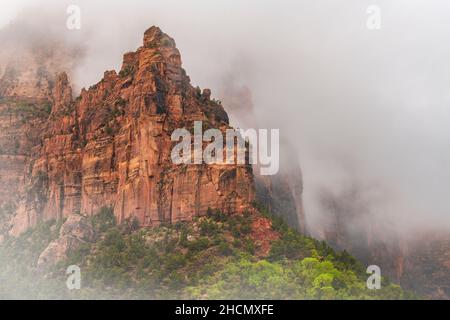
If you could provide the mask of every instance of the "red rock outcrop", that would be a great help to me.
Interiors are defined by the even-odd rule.
[[[51,265],[62,260],[66,259],[69,252],[73,252],[78,249],[84,244],[95,241],[95,231],[87,218],[78,214],[72,214],[62,225],[57,239],[53,240],[40,255],[37,262],[37,266],[40,268],[44,268],[49,265]]]
[[[205,214],[208,208],[217,209],[230,213],[245,211],[254,198],[253,173],[250,165],[177,165],[172,163],[170,153],[175,143],[170,138],[174,128],[192,128],[194,121],[201,120],[205,126],[223,129],[229,128],[228,117],[222,106],[210,98],[210,91],[191,87],[189,78],[181,65],[181,57],[173,39],[156,27],[152,27],[145,32],[143,45],[135,52],[125,53],[121,72],[107,71],[101,81],[87,90],[83,89],[76,99],[72,99],[72,91],[65,73],[60,74],[51,86],[52,94],[46,98],[52,107],[44,121],[39,117],[38,133],[31,137],[30,148],[24,154],[23,165],[1,162],[2,171],[10,167],[7,177],[23,176],[22,181],[15,182],[9,191],[15,194],[16,209],[10,224],[10,234],[16,235],[40,220],[60,219],[77,212],[92,215],[104,206],[112,206],[119,222],[136,217],[142,226],[156,225],[162,222],[174,222]],[[0,198],[9,196],[6,191],[0,193]],[[28,141],[30,136],[20,140]]]

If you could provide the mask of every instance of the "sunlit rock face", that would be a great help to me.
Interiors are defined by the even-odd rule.
[[[143,45],[137,51],[125,54],[120,72],[106,71],[102,80],[73,99],[67,74],[61,73],[49,78],[41,90],[27,89],[27,95],[21,95],[19,90],[10,91],[11,83],[22,83],[12,79],[0,82],[1,98],[10,101],[0,105],[0,109],[10,110],[0,117],[0,126],[7,129],[0,133],[0,144],[9,145],[12,137],[17,138],[19,146],[10,146],[0,155],[2,178],[10,181],[9,186],[0,188],[0,201],[13,200],[14,211],[8,217],[8,234],[17,235],[40,220],[60,219],[77,212],[91,216],[104,206],[112,206],[119,222],[134,218],[144,227],[190,219],[207,213],[208,208],[234,214],[248,210],[255,196],[252,170],[249,165],[175,165],[171,159],[171,150],[176,142],[170,141],[173,129],[182,128],[192,129],[194,121],[201,120],[205,126],[226,130],[229,126],[228,117],[220,103],[210,99],[210,91],[192,87],[189,78],[181,65],[181,57],[174,40],[154,26],[145,32]],[[40,113],[31,112],[28,119],[15,109],[16,105],[26,99],[33,106],[39,106]]]

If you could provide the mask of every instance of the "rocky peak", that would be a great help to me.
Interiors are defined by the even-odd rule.
[[[164,46],[167,47],[175,48],[176,46],[174,39],[173,39],[169,36],[161,31],[161,29],[155,26],[151,27],[145,31],[144,36],[143,44],[145,48],[152,48]]]
[[[142,71],[149,71],[153,73],[158,70],[159,75],[164,75],[168,65],[175,69],[181,69],[181,57],[180,53],[176,47],[175,41],[169,36],[161,31],[158,27],[153,26],[144,33],[143,46],[135,52],[129,52],[124,55],[121,73],[128,75],[131,71],[135,72]]]
[[[189,78],[181,65],[181,56],[175,45],[175,41],[156,27],[152,27],[145,32],[143,45],[134,52],[124,54],[121,72],[106,71],[103,78],[97,84],[82,90],[80,96],[72,101],[72,92],[67,75],[61,72],[56,78],[52,95],[52,113],[37,139],[29,160],[24,166],[25,177],[18,193],[19,201],[10,234],[18,234],[38,221],[68,217],[77,212],[87,215],[95,214],[102,207],[112,207],[119,223],[135,218],[141,226],[149,226],[186,220],[206,214],[209,209],[231,214],[248,210],[254,198],[253,174],[249,165],[176,165],[169,159],[174,142],[170,140],[172,131],[177,128],[192,128],[194,121],[201,120],[209,127],[228,128],[228,117],[221,104],[210,99],[211,91],[192,87]]]

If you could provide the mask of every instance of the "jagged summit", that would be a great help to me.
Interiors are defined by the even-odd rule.
[[[176,47],[176,44],[173,38],[162,32],[160,28],[155,26],[151,27],[145,31],[144,35],[143,46],[149,48],[157,46],[166,46],[174,48]]]

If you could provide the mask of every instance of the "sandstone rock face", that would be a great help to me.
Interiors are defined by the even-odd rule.
[[[175,143],[170,138],[174,129],[183,128],[192,129],[194,121],[201,120],[205,126],[218,128],[222,130],[229,128],[228,117],[221,105],[210,99],[210,91],[191,87],[189,78],[181,66],[181,57],[173,39],[165,34],[158,28],[153,27],[145,32],[143,45],[135,52],[125,54],[120,72],[106,71],[102,80],[73,99],[67,75],[63,73],[57,76],[51,86],[51,94],[44,98],[40,93],[33,101],[34,105],[50,104],[51,108],[43,117],[36,116],[22,124],[12,125],[15,131],[7,135],[20,137],[17,152],[2,153],[0,166],[12,183],[8,190],[0,190],[0,200],[14,195],[15,213],[11,219],[9,234],[17,235],[38,221],[68,217],[77,212],[89,215],[95,214],[103,205],[112,207],[119,223],[133,217],[137,218],[141,225],[150,226],[190,219],[195,216],[205,214],[208,208],[221,210],[228,213],[246,211],[254,198],[253,174],[250,165],[176,165],[171,162],[170,153]],[[6,115],[0,121],[0,125],[16,120]],[[1,91],[1,86],[10,87],[0,82],[0,92],[7,96],[8,90]],[[9,143],[7,138],[3,138],[0,132],[0,143]],[[11,98],[16,103],[19,98],[15,93]],[[30,131],[28,135],[21,137],[27,127]],[[9,159],[4,156],[23,157]],[[8,104],[7,108],[14,109],[12,104]]]
[[[68,253],[78,249],[82,244],[91,242],[95,240],[95,235],[92,227],[87,218],[78,214],[72,214],[61,227],[59,237],[55,240],[51,242],[48,246],[40,255],[37,262],[37,267],[43,267],[50,265],[67,258]]]
[[[20,194],[28,193],[31,190],[26,189],[24,171],[26,167],[30,165],[30,157],[34,145],[39,143],[39,135],[48,116],[48,106],[45,101],[20,98],[8,98],[2,97],[0,100],[0,234],[6,234],[13,223],[17,224],[17,229],[23,231],[31,224],[27,216],[20,216],[16,217],[14,213],[17,209],[17,205],[20,199]],[[33,180],[28,185],[30,188],[37,181]],[[12,221],[16,218],[16,222]]]

